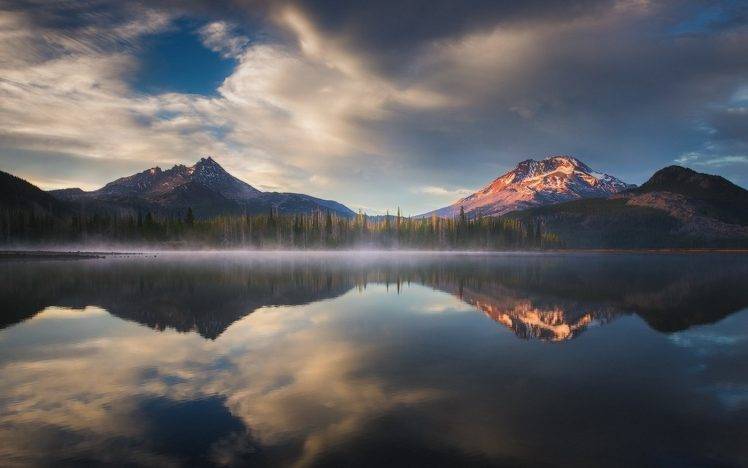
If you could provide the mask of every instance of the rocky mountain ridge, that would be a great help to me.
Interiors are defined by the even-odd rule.
[[[112,181],[100,189],[88,192],[75,188],[49,191],[49,193],[59,199],[91,210],[108,211],[151,211],[165,213],[180,213],[191,207],[197,217],[208,217],[223,214],[258,214],[273,211],[283,214],[306,213],[317,211],[330,211],[342,216],[355,216],[354,212],[340,203],[330,200],[325,200],[303,194],[271,192],[263,192],[230,174],[211,157],[202,158],[192,166],[176,165],[166,170],[156,167]]]

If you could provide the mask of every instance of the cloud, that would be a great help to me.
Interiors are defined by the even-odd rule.
[[[13,150],[49,154],[48,162],[54,165],[58,151],[96,160],[114,157],[122,160],[143,161],[143,165],[189,163],[204,154],[213,154],[233,172],[262,188],[305,191],[327,196],[313,187],[332,187],[329,165],[348,166],[365,163],[360,159],[381,153],[379,135],[372,135],[361,122],[386,119],[391,113],[390,107],[431,108],[446,105],[448,100],[414,87],[400,89],[349,64],[345,55],[331,57],[302,54],[287,45],[267,43],[250,44],[247,38],[237,35],[227,22],[211,22],[200,29],[201,38],[208,48],[239,60],[236,69],[219,88],[217,98],[171,93],[150,96],[134,94],[123,78],[137,70],[137,56],[129,50],[109,50],[98,46],[106,34],[132,39],[134,33],[127,24],[115,29],[116,33],[93,32],[63,52],[55,53],[47,43],[45,60],[26,60],[5,69],[0,87],[5,104],[0,113],[9,124],[4,130],[0,146]],[[18,13],[14,15],[19,36],[26,27],[27,18]],[[31,173],[32,180],[44,181],[50,178]],[[312,40],[313,32],[305,31],[302,40]],[[9,56],[14,56],[9,47],[2,50]],[[349,160],[339,165],[340,157]]]
[[[203,26],[199,31],[200,36],[205,46],[211,50],[220,54],[226,58],[239,58],[250,43],[248,38],[239,34],[235,31],[235,27],[224,21],[216,21]]]
[[[720,22],[706,22],[699,34],[678,32],[679,23],[700,24],[700,7],[689,2],[581,1],[561,4],[542,2],[475,2],[468,6],[449,1],[353,2],[332,7],[308,1],[253,2],[216,6],[214,2],[166,5],[161,8],[138,2],[66,2],[42,11],[27,2],[10,2],[0,16],[0,117],[4,123],[0,136],[0,164],[49,188],[61,182],[93,187],[130,172],[132,167],[189,163],[210,153],[235,174],[257,187],[304,192],[382,211],[400,204],[414,214],[432,209],[455,189],[425,191],[413,187],[479,187],[523,159],[559,153],[573,154],[589,164],[632,182],[642,182],[656,169],[683,155],[696,152],[712,159],[731,157],[711,166],[737,178],[748,176],[737,159],[745,155],[745,115],[741,109],[748,65],[741,57],[748,43],[744,11],[738,6],[720,5]],[[211,97],[178,93],[140,94],[127,84],[142,64],[139,58],[148,36],[174,27],[185,17],[201,21],[197,32],[204,46],[237,64]],[[111,164],[112,176],[76,176],[59,154]],[[46,170],[18,163],[18,154],[32,154],[48,163]]]
[[[704,137],[704,141],[695,149],[679,156],[674,160],[679,164],[691,166],[698,170],[716,171],[725,170],[726,177],[737,183],[743,183],[748,179],[746,168],[748,168],[748,107],[733,106],[729,101],[710,111],[698,129]],[[731,101],[735,101],[734,95]]]
[[[712,156],[699,154],[700,153],[687,153],[674,160],[679,164],[688,165],[719,167],[727,165],[740,164],[748,164],[748,156],[740,155]]]
[[[442,187],[434,186],[424,186],[414,190],[417,194],[418,193],[433,195],[455,197],[463,197],[468,195],[473,192],[470,189],[462,188],[451,190]]]

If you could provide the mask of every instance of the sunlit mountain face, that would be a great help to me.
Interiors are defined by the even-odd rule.
[[[466,197],[460,199],[448,206],[420,215],[424,217],[434,216],[449,217],[457,216],[461,211],[470,216],[496,216],[527,208],[557,204],[562,202],[587,198],[606,198],[634,187],[610,175],[597,172],[576,158],[569,156],[551,156],[540,161],[532,160],[522,161],[512,170],[500,176],[479,190]]]
[[[74,261],[29,261],[0,263],[0,452],[4,465],[277,466],[378,466],[635,465],[642,460],[665,466],[742,466],[748,459],[743,443],[748,425],[746,382],[748,355],[748,276],[746,259],[734,254],[506,254],[502,255],[322,253],[207,253],[155,254]]]

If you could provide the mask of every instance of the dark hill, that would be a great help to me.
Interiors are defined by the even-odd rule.
[[[511,213],[506,216],[528,222],[542,223],[545,229],[558,235],[566,247],[589,248],[656,248],[677,247],[686,248],[709,247],[748,247],[748,191],[720,177],[701,173],[677,166],[670,166],[657,172],[642,186],[607,199],[595,199],[579,200]]]
[[[663,192],[681,195],[685,197],[693,203],[701,215],[714,218],[723,222],[742,225],[748,225],[748,191],[719,176],[699,173],[690,169],[677,166],[670,166],[657,171],[644,185],[631,191],[637,194],[657,192]]]
[[[0,171],[0,208],[11,211],[32,211],[38,214],[48,214],[57,215],[64,214],[68,210],[67,205],[34,185],[20,178],[5,172]]]
[[[700,173],[688,168],[674,165],[661,169],[654,173],[648,181],[637,188],[630,190],[636,193],[644,193],[656,191],[664,191],[680,194],[691,197],[714,200],[722,200],[734,202],[741,201],[748,202],[748,191],[734,184],[721,176]]]

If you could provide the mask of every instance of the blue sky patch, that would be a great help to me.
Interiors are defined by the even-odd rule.
[[[141,63],[138,71],[133,78],[131,84],[136,91],[147,94],[155,94],[167,92],[175,92],[208,95],[215,94],[217,88],[233,70],[236,64],[235,60],[222,57],[217,53],[210,50],[203,45],[198,34],[199,24],[185,20],[176,23],[175,27],[165,32],[153,35],[145,39],[140,57]]]
[[[708,8],[700,9],[686,20],[680,23],[671,30],[671,34],[676,36],[698,34],[706,34],[712,32],[714,28],[717,28],[727,22],[730,18],[729,14],[721,7],[717,5]]]

